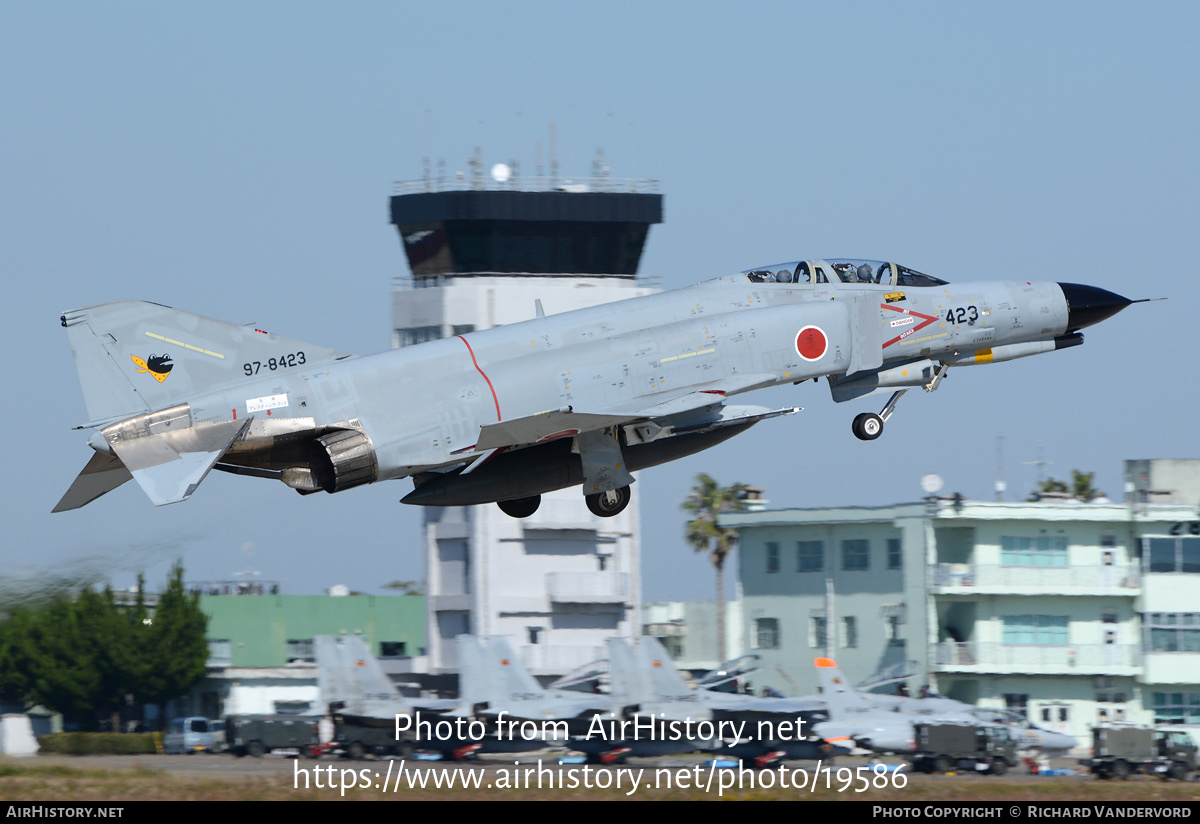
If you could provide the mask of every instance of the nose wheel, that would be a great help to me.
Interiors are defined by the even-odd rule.
[[[861,413],[854,418],[852,425],[852,430],[855,436],[861,440],[868,441],[876,439],[882,434],[884,421],[880,416],[874,413]]]
[[[899,400],[908,390],[901,389],[893,393],[885,407],[879,414],[871,413],[862,413],[855,417],[851,429],[857,438],[868,441],[876,439],[882,434],[884,422],[891,417]]]
[[[625,486],[617,489],[592,495],[585,495],[585,502],[589,510],[594,514],[600,517],[613,517],[625,509],[631,498],[630,486]]]

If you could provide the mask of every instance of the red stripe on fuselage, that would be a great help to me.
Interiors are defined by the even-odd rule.
[[[458,338],[463,341],[467,348],[474,366],[487,384],[494,400],[496,411],[497,421],[502,420],[498,399],[494,388],[489,378],[480,367],[477,361],[473,349],[469,343],[463,336],[459,335]]]

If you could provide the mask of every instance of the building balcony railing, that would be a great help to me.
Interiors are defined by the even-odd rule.
[[[393,182],[393,195],[455,191],[500,191],[585,193],[592,192],[607,192],[653,194],[660,194],[660,182],[655,179],[600,177],[526,176],[513,176],[500,182],[489,175],[484,174],[455,176],[432,177],[416,180]]]
[[[546,574],[547,592],[552,603],[623,603],[629,599],[630,587],[629,573],[603,572],[554,572]]]
[[[531,644],[520,647],[520,654],[530,672],[535,676],[562,675],[585,665],[607,658],[607,650],[604,646]]]
[[[1136,644],[1081,644],[1059,645],[1009,644],[997,642],[963,642],[943,641],[935,646],[935,665],[939,671],[991,673],[1061,674],[1081,673],[1092,674],[1133,674],[1124,672],[1140,667],[1142,660],[1142,647]]]
[[[1142,584],[1138,567],[1130,565],[1096,566],[1074,565],[1056,567],[991,564],[967,564],[939,563],[931,568],[931,584],[936,594],[982,592],[993,594],[1118,594],[1137,595]]]

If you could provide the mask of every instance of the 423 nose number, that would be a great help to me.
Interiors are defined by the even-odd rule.
[[[252,376],[258,374],[264,368],[270,371],[303,365],[307,362],[303,350],[283,355],[278,358],[271,358],[265,362],[261,361],[248,362],[243,364],[243,369],[246,376]]]

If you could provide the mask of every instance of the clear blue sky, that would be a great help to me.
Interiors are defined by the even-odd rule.
[[[642,270],[671,288],[756,265],[801,257],[848,256],[891,259],[949,280],[1017,279],[1086,282],[1132,296],[1171,299],[1134,307],[1088,332],[1086,345],[1024,361],[954,370],[936,394],[908,393],[880,441],[860,444],[849,432],[852,416],[885,400],[836,405],[816,383],[760,395],[750,401],[805,406],[801,415],[768,422],[711,451],[641,474],[646,599],[710,598],[711,568],[683,544],[680,504],[697,472],[763,486],[774,506],[878,505],[920,497],[919,477],[937,471],[950,492],[991,499],[1000,432],[1010,500],[1033,487],[1040,444],[1051,475],[1095,469],[1099,487],[1118,497],[1124,458],[1197,457],[1197,264],[1200,5],[1193,3],[454,3],[38,3],[0,4],[0,257],[8,379],[0,399],[4,435],[3,576],[101,571],[125,587],[140,568],[157,584],[177,557],[193,580],[256,570],[297,594],[339,583],[370,593],[389,580],[423,577],[418,511],[398,504],[408,481],[303,498],[279,484],[214,473],[188,503],[155,509],[132,483],[79,511],[51,516],[51,508],[89,457],[85,434],[69,428],[87,419],[59,314],[65,309],[120,299],[146,299],[358,353],[390,346],[389,281],[407,270],[386,206],[392,180],[417,178],[426,154],[459,170],[477,145],[488,164],[517,158],[528,171],[555,118],[562,173],[584,176],[600,146],[615,176],[661,179],[667,221],[651,231]]]

